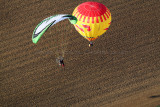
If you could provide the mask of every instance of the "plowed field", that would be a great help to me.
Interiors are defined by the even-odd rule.
[[[83,38],[75,29],[68,20],[58,23],[47,31],[36,45],[31,42],[32,33],[37,24],[45,18],[55,14],[71,14],[76,6],[88,0],[1,0],[0,5],[0,65],[0,107],[35,107],[33,106],[47,107],[66,106],[97,107],[105,106],[103,107],[159,107],[160,103],[160,25],[159,14],[160,2],[157,0],[98,0],[96,1],[102,3],[110,9],[112,16],[112,22],[108,31],[94,42],[94,46],[91,48],[88,47],[88,41]],[[61,55],[64,55],[65,69],[61,68],[56,62],[56,58]]]

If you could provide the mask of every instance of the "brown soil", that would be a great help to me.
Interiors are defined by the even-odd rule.
[[[79,106],[83,107],[87,106],[94,107],[92,106],[117,107],[155,107],[160,105],[160,34],[159,7],[160,3],[156,0],[96,0],[107,6],[110,10],[112,14],[112,22],[108,31],[102,36],[94,42],[94,47],[90,48],[88,46],[88,41],[79,35],[69,21],[66,20],[54,26],[47,31],[36,45],[32,43],[31,38],[33,30],[40,21],[49,16],[56,14],[71,14],[76,6],[86,1],[87,0],[7,0],[3,0],[0,4],[0,47],[0,61],[1,65],[0,74],[0,106],[10,107],[14,106],[21,107],[29,106],[27,107],[38,106],[44,107],[55,106]],[[63,54],[65,59],[65,69],[62,69],[56,62],[56,58],[59,54]]]

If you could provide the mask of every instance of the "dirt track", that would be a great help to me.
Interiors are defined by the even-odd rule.
[[[0,106],[6,106],[10,107],[15,106],[29,106],[27,107],[36,106],[46,107],[51,106],[84,106],[125,107],[155,107],[160,105],[160,25],[160,15],[158,10],[160,3],[156,0],[100,0],[96,0],[107,6],[110,10],[112,14],[112,22],[108,31],[102,36],[94,42],[94,48],[88,48],[88,41],[79,35],[71,24],[66,20],[57,25],[46,32],[37,45],[33,44],[31,40],[32,33],[37,24],[46,17],[56,14],[65,13],[71,14],[76,6],[86,1],[84,0],[57,0],[34,0],[30,1],[12,0],[5,0],[0,3],[0,51],[1,54],[0,59],[1,66],[0,75]],[[66,65],[65,70],[58,66],[55,60],[59,53],[61,53],[64,52],[65,62]]]

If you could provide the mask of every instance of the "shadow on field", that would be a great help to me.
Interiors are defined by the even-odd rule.
[[[155,95],[153,96],[148,97],[150,98],[159,98],[160,96],[160,95]]]

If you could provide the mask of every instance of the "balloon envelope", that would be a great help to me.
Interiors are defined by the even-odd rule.
[[[76,7],[75,10],[74,10],[72,15],[76,17],[78,21],[76,22],[78,23],[74,24],[75,27],[78,32],[85,38],[89,41],[92,41],[96,39],[100,36],[107,31],[111,23],[111,14],[108,8],[104,5],[100,3],[96,2],[86,2],[84,3],[83,3]]]

